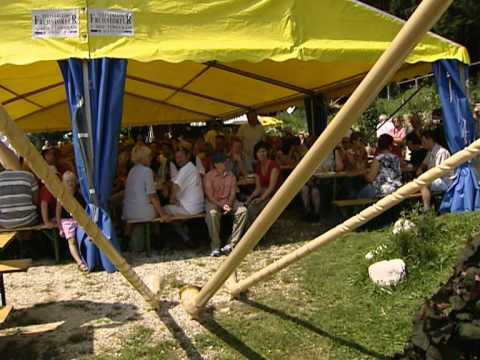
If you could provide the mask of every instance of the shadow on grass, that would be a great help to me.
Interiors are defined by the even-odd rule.
[[[228,331],[228,330],[223,327],[214,319],[213,313],[214,312],[210,311],[203,314],[202,318],[200,320],[200,324],[212,334],[219,338],[225,343],[248,359],[259,360],[265,360],[266,358],[261,355],[247,345]]]
[[[246,305],[278,317],[282,319],[293,323],[319,335],[330,339],[337,344],[348,347],[361,353],[372,357],[376,359],[383,360],[389,359],[389,357],[387,356],[368,349],[361,345],[352,341],[339,337],[329,333],[313,324],[307,321],[294,316],[289,315],[280,310],[272,308],[264,304],[259,303],[243,297],[240,301]]]
[[[157,312],[158,315],[176,341],[184,351],[189,359],[194,360],[199,360],[204,359],[195,347],[193,343],[184,331],[170,314],[170,310],[178,304],[178,302],[162,301],[160,308]]]

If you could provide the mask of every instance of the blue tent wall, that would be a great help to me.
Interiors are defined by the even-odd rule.
[[[106,210],[111,192],[115,174],[119,135],[123,105],[123,97],[127,62],[123,60],[101,59],[88,61],[88,72],[92,123],[91,125],[93,149],[92,159],[86,159],[81,150],[77,127],[74,122],[78,119],[78,109],[85,105],[82,62],[75,59],[68,60],[59,62],[65,84],[73,135],[73,141],[76,166],[82,195],[89,204],[86,210],[102,231],[106,238],[110,240],[115,248],[119,248],[111,220]],[[115,271],[113,266],[88,239],[81,229],[77,229],[77,240],[81,255],[90,270],[102,268],[109,272]],[[92,204],[90,200],[87,171],[90,171],[97,204]]]
[[[466,83],[468,79],[468,67],[461,63],[455,60],[442,60],[434,63],[433,68],[437,85],[438,92],[441,102],[444,131],[448,146],[451,153],[455,153],[461,150],[473,142],[475,138],[474,124],[467,94]],[[470,161],[455,170],[455,177],[451,185],[445,194],[440,209],[441,212],[454,212],[475,211],[480,209],[480,189],[477,178],[477,174],[471,163]]]

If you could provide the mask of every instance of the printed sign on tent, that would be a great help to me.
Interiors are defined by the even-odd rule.
[[[53,10],[32,10],[32,38],[71,38],[79,36],[79,20],[78,9],[57,9]]]
[[[134,36],[134,30],[133,13],[130,11],[104,9],[88,9],[88,28],[90,36]]]

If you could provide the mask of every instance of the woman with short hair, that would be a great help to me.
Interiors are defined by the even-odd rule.
[[[168,215],[161,206],[156,191],[156,187],[154,181],[154,175],[150,166],[152,159],[152,152],[147,146],[140,144],[133,147],[131,155],[131,160],[134,165],[130,170],[125,185],[125,190],[123,204],[123,219],[129,222],[133,222],[137,223],[150,221],[158,216],[163,217],[168,217]],[[143,244],[131,240],[131,251],[143,251]],[[127,227],[127,231],[134,230]]]

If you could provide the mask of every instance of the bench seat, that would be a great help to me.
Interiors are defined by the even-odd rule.
[[[14,233],[15,235],[20,232],[33,231],[39,231],[43,232],[46,237],[51,241],[54,251],[54,255],[56,263],[60,263],[60,251],[59,236],[56,225],[52,225],[38,224],[40,225],[10,229],[0,228],[0,249],[2,249],[2,237],[6,234]]]
[[[171,216],[169,222],[181,221],[185,221],[195,219],[203,218],[207,215],[204,213],[199,213],[201,214],[189,215],[179,215]],[[166,223],[166,221],[162,218],[158,217],[150,221],[139,221],[131,220],[133,221],[128,221],[129,224],[148,223]]]
[[[32,263],[32,259],[19,259],[17,260],[4,260],[0,261],[0,296],[3,308],[6,306],[6,298],[4,280],[3,275],[9,273],[19,272],[23,272],[28,270]]]
[[[2,324],[7,318],[10,313],[13,309],[13,306],[11,305],[6,305],[0,308],[0,324]]]
[[[374,198],[364,198],[356,199],[338,200],[334,201],[334,204],[339,207],[358,206],[367,205],[375,203],[382,199],[382,197],[378,197]],[[416,198],[422,197],[420,193],[416,193],[408,196],[407,199]]]
[[[0,263],[0,274],[1,274],[26,271],[31,265],[32,263],[32,259],[19,259],[15,260],[1,260]]]
[[[15,237],[16,236],[16,232],[3,232],[5,233],[0,233],[0,250],[6,248]]]

